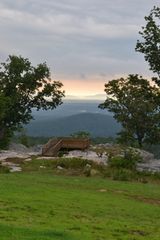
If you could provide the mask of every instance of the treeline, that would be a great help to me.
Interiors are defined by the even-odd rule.
[[[27,147],[31,147],[37,145],[42,145],[47,143],[50,138],[51,137],[46,137],[42,136],[38,137],[28,136],[27,135],[23,133],[24,134],[17,135],[12,137],[12,141],[16,143],[22,144]],[[91,137],[89,133],[80,131],[80,132],[75,133],[70,135],[69,137],[78,137],[82,138],[85,137],[89,138],[91,142],[91,144],[101,144],[112,143],[116,143],[116,139],[112,137]]]

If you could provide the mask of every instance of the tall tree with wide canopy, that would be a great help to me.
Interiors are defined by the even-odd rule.
[[[142,27],[142,31],[139,32],[142,38],[142,39],[137,41],[136,50],[137,51],[143,53],[146,61],[149,63],[150,69],[151,70],[158,75],[158,78],[156,77],[152,79],[160,86],[160,8],[155,6],[154,6],[149,15],[145,17],[146,24],[147,25]]]
[[[137,142],[141,148],[144,142],[155,143],[159,141],[160,139],[160,89],[155,86],[150,85],[149,81],[137,75],[130,75],[126,78],[122,78],[110,81],[105,85],[106,99],[103,103],[98,106],[102,109],[106,109],[110,112],[112,112],[114,117],[122,126],[122,130],[120,134],[133,140],[137,141]]]
[[[28,123],[33,117],[32,114],[32,109],[34,108],[38,110],[42,109],[44,110],[53,109],[62,103],[62,97],[64,97],[64,92],[62,89],[63,84],[58,81],[53,81],[51,78],[50,71],[46,63],[38,64],[35,68],[28,59],[20,56],[9,56],[6,62],[0,64],[0,103],[2,103],[0,110],[0,142],[5,138],[8,131],[11,133],[16,130],[24,124]]]

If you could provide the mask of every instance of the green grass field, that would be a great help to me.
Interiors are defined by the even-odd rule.
[[[125,182],[112,181],[107,179],[99,178],[91,178],[74,176],[56,176],[51,173],[31,172],[33,173],[24,173],[4,174],[0,174],[0,240],[84,240],[148,240],[160,240],[160,186],[157,184],[148,184]]]

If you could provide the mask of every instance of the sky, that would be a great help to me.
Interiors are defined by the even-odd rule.
[[[30,60],[35,65],[42,62],[47,62],[52,74],[52,79],[63,83],[67,95],[72,95],[81,97],[104,93],[104,85],[107,81],[131,74],[138,73],[148,78],[152,76],[147,63],[145,63],[143,54],[135,52],[136,41],[141,38],[138,32],[145,23],[144,16],[148,14],[154,5],[160,6],[159,0],[63,0],[0,0],[0,62],[4,62],[10,54],[20,55]]]

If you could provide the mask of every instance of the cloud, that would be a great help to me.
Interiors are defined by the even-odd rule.
[[[159,0],[136,0],[132,1],[126,0],[83,0],[79,1],[71,0],[13,0],[1,0],[0,5],[0,25],[1,31],[0,60],[3,61],[7,58],[8,54],[20,54],[25,57],[29,57],[34,64],[45,61],[47,62],[55,76],[58,80],[72,79],[76,82],[92,82],[94,77],[95,81],[103,82],[106,76],[113,77],[128,73],[137,73],[149,75],[148,67],[141,55],[135,52],[136,41],[139,37],[138,32],[144,24],[144,16],[148,14],[153,5],[159,5]]]
[[[41,16],[28,12],[24,12],[20,10],[11,9],[3,7],[1,7],[0,12],[1,26],[3,22],[4,23],[9,26],[14,28],[16,25],[19,29],[23,28],[24,29],[30,29],[31,32],[34,31],[38,32],[39,31],[49,35],[56,34],[63,35],[70,35],[82,37],[95,38],[104,38],[108,39],[117,38],[122,38],[131,37],[136,34],[138,30],[138,26],[133,24],[105,23],[99,21],[91,17],[86,16],[86,17],[82,19],[78,16],[71,15],[62,13],[57,14],[57,13],[53,15],[45,13]]]

